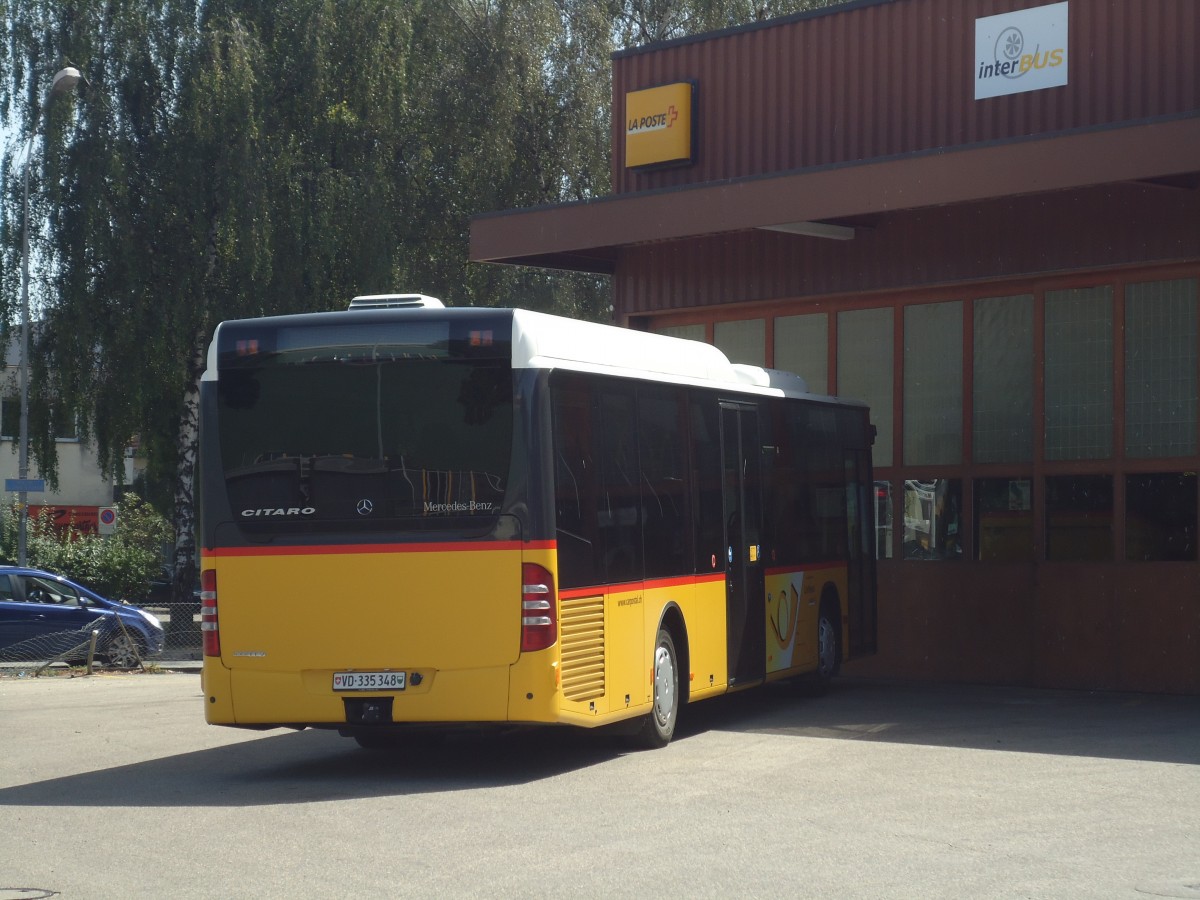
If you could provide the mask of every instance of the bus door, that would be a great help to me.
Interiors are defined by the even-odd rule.
[[[764,574],[761,556],[762,515],[761,508],[761,447],[757,406],[721,402],[721,443],[724,527],[726,560],[727,620],[727,647],[730,686],[761,681],[765,676],[765,623]]]
[[[848,582],[847,612],[849,628],[849,653],[851,657],[876,652],[876,585],[874,531],[874,487],[870,462],[870,450],[846,450],[845,463],[845,482],[847,506]]]

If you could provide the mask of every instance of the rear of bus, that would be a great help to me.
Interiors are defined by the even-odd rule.
[[[439,309],[366,310],[226,322],[215,333],[201,394],[202,616],[205,642],[203,684],[209,723],[253,727],[281,725],[331,727],[353,734],[394,723],[541,721],[553,720],[553,644],[556,637],[552,543],[535,532],[526,509],[526,431],[511,360],[512,311]]]

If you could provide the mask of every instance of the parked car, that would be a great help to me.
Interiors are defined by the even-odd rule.
[[[0,566],[0,659],[9,660],[47,659],[64,654],[70,659],[83,658],[92,630],[98,630],[97,655],[113,666],[124,668],[136,666],[140,659],[162,652],[165,631],[156,617],[138,607],[122,601],[108,599],[81,585],[60,576],[38,569],[7,566]]]

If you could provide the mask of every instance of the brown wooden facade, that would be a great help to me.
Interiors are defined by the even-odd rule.
[[[472,221],[472,260],[611,273],[616,320],[631,327],[684,333],[718,343],[734,332],[743,361],[796,367],[783,342],[800,316],[815,336],[818,387],[843,394],[857,372],[849,328],[855,313],[875,311],[890,345],[874,405],[888,433],[875,473],[893,512],[890,551],[880,558],[879,655],[858,665],[858,671],[929,679],[1200,693],[1200,564],[1196,550],[1200,346],[1195,333],[1200,288],[1200,8],[1191,0],[1068,0],[1068,83],[976,101],[973,92],[976,19],[1026,10],[1031,0],[863,0],[822,11],[619,54],[613,61],[613,195],[584,203],[484,215]],[[695,138],[692,164],[654,170],[625,169],[623,105],[626,92],[672,82],[695,85]],[[1017,298],[1026,324],[1016,380],[1027,395],[1028,448],[1007,461],[990,457],[980,442],[995,358],[986,324],[999,298]],[[905,548],[904,517],[916,484],[952,484],[959,517],[953,558],[918,559]],[[1106,383],[1077,386],[1107,442],[1097,450],[1055,443],[1076,385],[1061,386],[1064,359],[1081,360]],[[995,552],[996,521],[986,489],[1005,480],[1025,490],[1017,551]],[[1060,336],[1063,312],[1079,302],[1103,313],[1101,364]],[[1156,411],[1155,428],[1191,437],[1139,444],[1140,419],[1164,370],[1179,386],[1169,411]],[[1094,482],[1108,492],[1095,509],[1062,511],[1061,492]],[[950,450],[926,451],[914,431],[934,419],[957,435]],[[953,404],[932,411],[917,382],[941,371]],[[1103,536],[1101,543],[1062,551],[1072,514]],[[1173,508],[1167,539],[1151,505],[1164,502],[1164,486],[1192,496]],[[1176,317],[1149,336],[1142,319],[1165,303]],[[842,240],[768,229],[828,225]],[[946,358],[929,369],[929,333],[943,336]],[[930,312],[951,331],[924,332]]]

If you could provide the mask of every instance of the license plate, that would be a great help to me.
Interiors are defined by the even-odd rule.
[[[395,691],[404,690],[406,686],[406,673],[402,671],[355,671],[353,672],[334,672],[332,686],[334,691]]]

